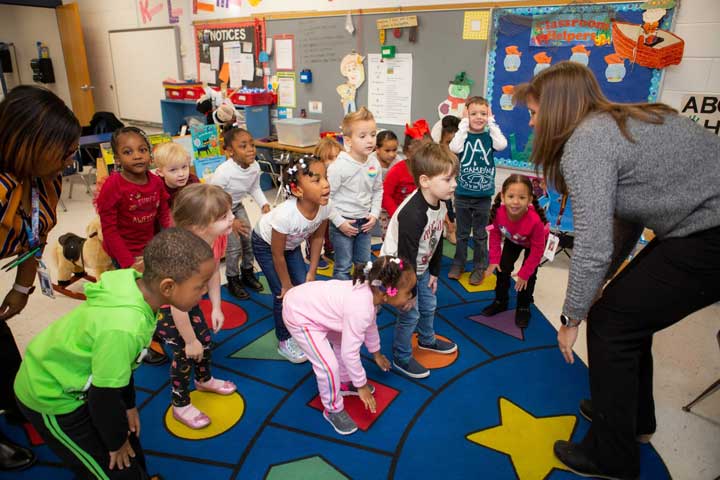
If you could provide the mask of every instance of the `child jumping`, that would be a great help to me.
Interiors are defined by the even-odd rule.
[[[454,203],[457,223],[456,242],[456,250],[453,262],[447,277],[458,280],[465,269],[468,242],[471,231],[474,239],[473,269],[469,281],[472,286],[482,283],[487,265],[487,233],[485,229],[488,219],[491,198],[495,191],[495,165],[493,152],[504,150],[507,145],[507,141],[493,117],[487,100],[481,97],[475,96],[467,100],[464,115],[457,132],[450,143],[450,150],[459,156],[460,164]],[[488,126],[489,133],[485,131]]]
[[[119,173],[115,172],[109,176],[103,185],[96,200],[97,211],[100,217],[103,236],[103,247],[118,268],[134,267],[142,272],[142,259],[143,249],[156,233],[156,224],[163,228],[170,226],[169,198],[162,180],[148,171],[152,156],[151,144],[143,131],[135,127],[124,127],[115,131],[111,138],[111,145],[115,159],[122,169]]]
[[[283,173],[283,183],[289,198],[268,214],[261,217],[252,234],[253,248],[258,262],[267,279],[273,295],[273,313],[275,324],[275,333],[278,340],[278,353],[294,364],[305,362],[307,358],[287,329],[283,321],[283,297],[292,287],[315,279],[315,272],[318,266],[321,248],[331,210],[329,206],[330,188],[326,176],[325,164],[318,158],[313,156],[305,156],[291,161]],[[311,245],[310,267],[307,271],[302,255],[301,246],[303,240]]]
[[[155,173],[163,179],[169,198],[169,204],[171,209],[175,198],[181,189],[190,184],[199,183],[198,177],[190,172],[190,167],[191,161],[189,153],[180,145],[176,143],[165,143],[157,146],[154,152],[154,163],[156,167]]]
[[[222,395],[229,395],[237,390],[234,383],[213,378],[210,367],[211,355],[211,335],[200,306],[196,304],[187,312],[168,306],[163,306],[158,315],[158,334],[171,349],[174,355],[170,370],[172,414],[175,419],[192,429],[204,428],[211,423],[211,419],[192,404],[189,395],[190,376],[194,369],[195,384],[196,390],[213,392]],[[213,250],[215,262],[215,271],[208,284],[208,294],[212,306],[211,317],[214,332],[218,333],[224,322],[220,294],[221,286],[219,264],[227,244],[227,236],[231,234],[234,217],[231,207],[232,203],[230,196],[216,185],[196,184],[185,187],[178,195],[173,208],[173,219],[177,227],[186,229],[204,240]]]
[[[349,435],[357,430],[357,425],[344,409],[343,396],[358,395],[368,409],[375,414],[374,387],[368,383],[365,371],[361,363],[360,350],[364,343],[377,365],[384,371],[389,371],[390,361],[380,352],[380,340],[376,322],[376,306],[387,304],[400,309],[407,308],[413,297],[416,284],[415,274],[410,263],[394,257],[384,256],[363,265],[356,265],[352,281],[337,280],[309,282],[291,289],[286,295],[283,305],[283,315],[287,328],[311,362],[324,408],[323,416],[340,435]]]
[[[345,142],[350,152],[342,151],[328,169],[328,176],[333,204],[339,215],[333,217],[330,233],[335,252],[334,279],[349,280],[352,263],[366,263],[371,258],[371,233],[379,217],[382,198],[382,182],[381,167],[377,159],[368,158],[375,148],[376,140],[376,125],[373,115],[364,106],[357,111],[347,114],[343,120],[342,127]]]
[[[260,186],[261,169],[255,159],[256,151],[252,135],[244,129],[234,127],[225,131],[223,137],[226,155],[230,158],[218,166],[211,178],[210,183],[219,186],[231,195],[233,213],[236,218],[246,225],[250,224],[242,199],[250,194],[261,209],[263,214],[270,211],[270,206]],[[255,276],[253,267],[254,261],[251,241],[249,235],[233,234],[228,237],[226,257],[226,275],[228,283],[228,289],[232,295],[239,299],[249,299],[249,295],[243,286],[259,292],[263,289],[262,285]],[[241,255],[242,262],[238,271]]]
[[[148,479],[144,457],[138,438],[140,433],[140,418],[135,403],[135,392],[132,371],[140,365],[156,325],[156,311],[166,303],[182,311],[187,311],[200,300],[215,269],[212,251],[204,241],[186,230],[171,227],[158,234],[144,249],[144,275],[130,269],[105,272],[98,283],[85,284],[87,300],[71,312],[53,323],[30,342],[15,381],[14,388],[20,409],[63,463],[73,471],[77,478],[99,478]]]
[[[504,182],[500,192],[495,197],[490,214],[490,222],[488,228],[490,237],[489,262],[485,275],[489,275],[496,271],[497,281],[495,292],[495,300],[480,313],[486,316],[492,316],[508,309],[508,292],[510,284],[510,276],[520,253],[524,251],[524,259],[514,288],[518,292],[515,319],[515,324],[522,329],[527,327],[531,316],[530,305],[533,301],[533,296],[539,264],[542,258],[548,235],[548,227],[544,212],[539,206],[533,194],[532,184],[528,177],[513,173]]]
[[[409,259],[417,274],[418,299],[411,309],[400,313],[396,321],[393,344],[393,364],[399,371],[412,378],[424,378],[430,375],[430,371],[413,358],[411,340],[414,332],[418,332],[418,348],[442,354],[449,354],[457,351],[457,344],[439,338],[435,335],[434,324],[436,305],[437,278],[441,267],[443,222],[446,215],[446,207],[444,201],[451,197],[456,186],[455,178],[458,168],[457,159],[446,147],[432,143],[424,144],[415,154],[409,166],[418,189],[404,200],[391,219],[385,240],[381,249],[381,255],[395,255]]]

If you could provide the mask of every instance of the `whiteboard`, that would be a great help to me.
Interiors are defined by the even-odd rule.
[[[179,31],[176,26],[108,31],[113,68],[114,86],[120,119],[144,122],[162,123],[160,100],[165,98],[162,82],[169,77],[182,80],[183,76],[180,50]]]

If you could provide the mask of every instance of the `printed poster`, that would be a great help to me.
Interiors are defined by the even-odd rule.
[[[377,124],[404,125],[411,122],[412,84],[412,54],[396,54],[394,59],[382,59],[380,54],[368,54],[369,79],[368,88],[368,109],[374,114]]]
[[[575,14],[562,14],[547,16],[533,16],[529,45],[538,47],[553,46],[584,45],[589,46],[601,46],[611,43],[611,22],[608,13],[577,13]]]

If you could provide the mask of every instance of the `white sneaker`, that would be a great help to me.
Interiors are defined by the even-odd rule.
[[[300,348],[295,340],[292,337],[284,341],[279,341],[277,352],[284,357],[289,361],[296,364],[306,362],[307,358],[304,352]]]

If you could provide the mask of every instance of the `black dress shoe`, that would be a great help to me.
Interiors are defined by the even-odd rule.
[[[605,472],[591,459],[579,445],[566,441],[559,440],[555,442],[553,450],[556,457],[571,471],[581,476],[598,478],[612,480],[635,480],[639,478],[639,474]]]
[[[590,399],[584,399],[580,401],[579,407],[579,411],[582,416],[589,421],[592,422],[593,415],[592,402]],[[638,433],[636,436],[636,442],[644,444],[650,443],[653,433]]]
[[[531,316],[530,308],[527,306],[517,306],[515,314],[515,323],[517,327],[522,328],[526,328],[528,327]]]
[[[256,277],[252,268],[248,269],[242,269],[241,280],[243,286],[247,287],[255,291],[259,292],[263,290],[263,286]]]
[[[34,464],[36,460],[35,454],[30,450],[14,443],[6,439],[0,439],[0,471],[13,471],[22,470],[28,468]]]
[[[481,311],[481,315],[489,317],[497,314],[507,310],[507,302],[501,302],[495,299],[491,304],[486,307]]]

